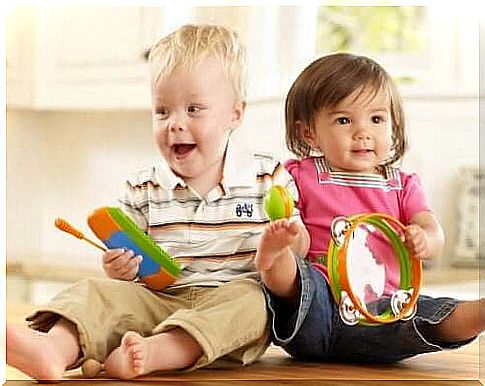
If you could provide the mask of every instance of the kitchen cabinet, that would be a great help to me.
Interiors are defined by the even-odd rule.
[[[26,6],[10,8],[7,17],[7,108],[18,108],[79,110],[100,109],[150,109],[150,96],[148,66],[145,57],[146,52],[157,39],[179,26],[188,22],[207,22],[231,26],[237,31],[248,48],[249,76],[248,98],[254,99],[280,96],[288,87],[299,67],[311,50],[300,42],[311,32],[300,26],[306,13],[296,7],[183,7],[176,5],[164,7],[106,6]],[[296,32],[288,34],[288,25]]]
[[[17,7],[9,10],[6,16],[6,84],[7,106],[13,106],[25,107],[30,105],[32,100],[32,63],[33,43],[32,39],[33,31],[33,12],[32,8],[24,7]]]
[[[145,57],[146,51],[161,33],[163,17],[163,9],[142,7],[60,6],[50,7],[17,7],[10,9],[7,18],[7,106],[12,108],[19,107],[39,109],[106,109],[117,108],[134,109],[150,107],[150,99],[148,67]]]

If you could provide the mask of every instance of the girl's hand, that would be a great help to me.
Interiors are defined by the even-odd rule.
[[[427,234],[423,228],[418,225],[413,224],[406,227],[404,231],[404,243],[408,250],[412,255],[418,259],[423,260],[430,259],[429,242]]]
[[[102,257],[102,262],[103,268],[108,277],[115,279],[129,281],[134,280],[137,276],[138,270],[143,256],[138,256],[134,257],[134,251],[123,249],[112,249],[105,252]]]

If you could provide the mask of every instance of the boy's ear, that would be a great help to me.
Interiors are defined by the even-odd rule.
[[[295,121],[295,126],[297,131],[307,144],[312,148],[317,148],[318,144],[316,142],[316,136],[314,131],[310,125],[309,126],[307,122],[300,120]]]
[[[245,110],[247,103],[246,101],[237,101],[234,106],[233,109],[233,113],[231,121],[231,128],[234,129],[239,126],[242,122],[244,116]]]

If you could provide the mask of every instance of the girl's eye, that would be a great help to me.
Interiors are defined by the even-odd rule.
[[[378,124],[386,121],[385,120],[382,116],[373,116],[371,119],[373,123]]]
[[[336,119],[336,123],[340,125],[350,124],[348,123],[350,123],[350,119],[346,117],[340,117]]]
[[[193,105],[192,105],[188,107],[188,112],[191,113],[196,113],[201,110],[201,108],[197,106]]]

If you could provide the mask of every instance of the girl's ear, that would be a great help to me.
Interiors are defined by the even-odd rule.
[[[298,131],[301,138],[303,138],[304,142],[309,145],[312,149],[317,149],[318,145],[316,140],[316,136],[314,131],[310,125],[304,121],[298,119],[295,123],[296,130]]]

